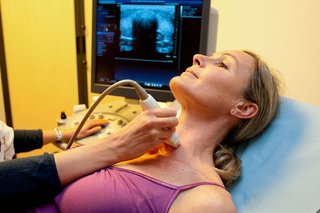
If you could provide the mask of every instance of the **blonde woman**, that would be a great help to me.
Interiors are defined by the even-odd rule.
[[[171,148],[161,149],[156,152],[128,162],[108,167],[71,184],[55,199],[55,205],[60,212],[180,212],[211,212],[228,213],[237,212],[230,195],[226,188],[234,182],[241,173],[241,162],[232,151],[233,145],[246,140],[260,133],[268,124],[275,114],[279,105],[278,82],[265,63],[256,55],[247,51],[226,51],[208,56],[198,54],[194,56],[193,65],[179,76],[173,78],[170,83],[170,87],[175,97],[181,105],[181,112],[177,128],[181,145],[176,149]],[[52,204],[36,210],[45,212],[54,209]]]

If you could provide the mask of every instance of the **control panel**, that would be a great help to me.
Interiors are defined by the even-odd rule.
[[[140,104],[129,104],[125,99],[121,99],[113,102],[103,103],[99,104],[96,108],[91,114],[88,120],[99,119],[104,119],[110,121],[102,130],[95,134],[82,139],[78,139],[74,142],[83,145],[99,140],[111,134],[128,123],[139,114],[142,110]],[[72,128],[78,125],[86,114],[88,110],[84,108],[84,109],[74,111],[73,115],[65,119],[64,124],[58,122],[60,130]],[[54,143],[60,148],[64,149],[69,141],[64,141],[60,142]]]

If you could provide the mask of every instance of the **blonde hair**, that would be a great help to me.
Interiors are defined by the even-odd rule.
[[[214,162],[217,170],[227,188],[241,175],[241,161],[235,154],[235,147],[241,142],[246,141],[256,136],[266,128],[275,115],[278,109],[280,96],[279,87],[279,80],[275,75],[274,71],[256,54],[250,51],[245,50],[244,52],[251,56],[255,59],[254,71],[250,78],[247,86],[243,92],[243,96],[248,100],[257,104],[259,108],[258,113],[253,117],[249,119],[243,119],[228,135],[221,145],[216,148],[214,155]]]

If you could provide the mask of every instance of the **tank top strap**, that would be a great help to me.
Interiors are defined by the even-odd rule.
[[[169,203],[167,205],[166,210],[165,212],[167,213],[169,211],[170,207],[180,192],[193,188],[198,186],[205,185],[211,185],[216,186],[225,190],[226,190],[224,186],[213,182],[196,182],[198,183],[194,183],[181,186],[177,186],[175,189],[174,193],[171,197]]]
[[[196,182],[198,183],[194,183],[181,186],[177,187],[177,188],[179,191],[183,191],[193,188],[197,186],[204,185],[211,185],[219,187],[225,190],[226,190],[224,186],[223,185],[212,182]]]

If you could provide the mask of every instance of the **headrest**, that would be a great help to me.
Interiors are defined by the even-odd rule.
[[[294,100],[286,97],[282,97],[279,111],[274,119],[263,133],[251,140],[246,144],[242,144],[237,152],[243,163],[243,171],[241,177],[230,189],[234,201],[240,213],[257,212],[261,213],[266,212],[288,212],[292,213],[311,212],[317,212],[320,208],[320,107]]]

